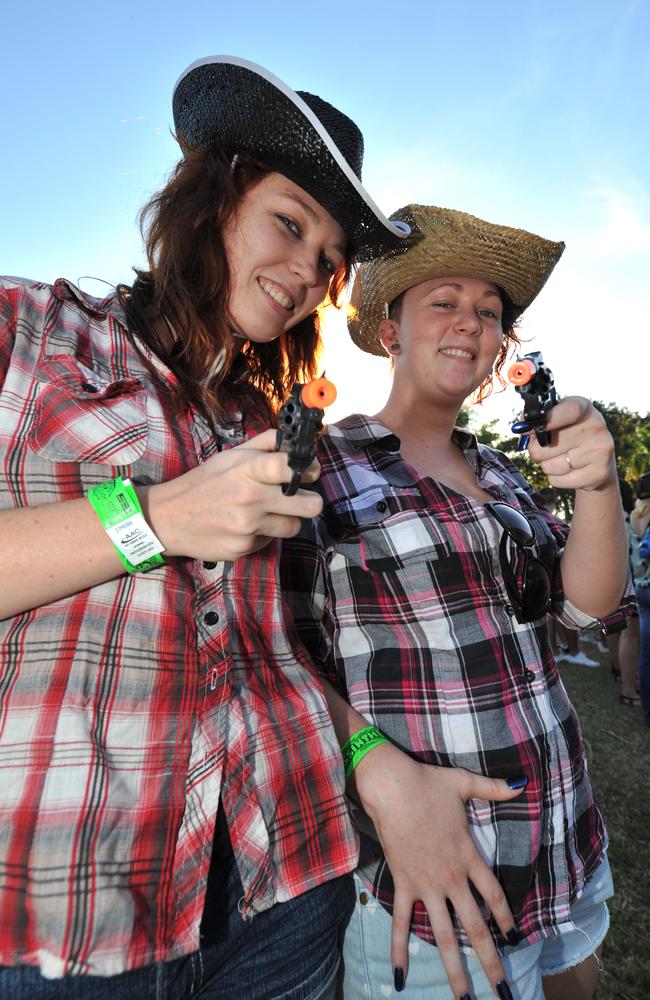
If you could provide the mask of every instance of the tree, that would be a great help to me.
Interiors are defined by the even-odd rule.
[[[619,407],[613,403],[604,403],[594,400],[594,405],[602,414],[615,443],[618,473],[620,478],[633,482],[650,469],[650,413],[643,416],[624,407]]]

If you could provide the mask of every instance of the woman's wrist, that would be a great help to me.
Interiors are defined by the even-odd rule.
[[[372,820],[380,812],[385,801],[387,787],[394,780],[399,781],[398,773],[403,758],[411,764],[410,758],[391,743],[387,742],[376,746],[362,758],[346,783],[346,789],[353,799],[361,805],[363,809]]]
[[[377,746],[388,743],[387,739],[374,725],[368,725],[351,735],[341,747],[343,757],[346,779],[350,778],[354,770],[364,757]]]
[[[167,557],[179,556],[183,554],[178,548],[179,542],[173,510],[169,494],[168,483],[161,483],[148,486],[137,486],[136,491],[146,520],[156,535],[165,547],[165,553]]]
[[[123,565],[129,573],[146,572],[164,564],[163,552],[164,546],[145,518],[139,498],[129,478],[118,476],[110,480],[92,486],[88,491],[86,497],[115,548]]]

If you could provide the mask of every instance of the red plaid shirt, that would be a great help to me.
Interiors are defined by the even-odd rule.
[[[241,912],[249,916],[353,869],[359,854],[347,811],[340,753],[321,691],[302,652],[291,647],[285,633],[275,544],[231,565],[174,559],[149,574],[129,575],[0,622],[0,964],[38,964],[47,977],[81,973],[109,975],[149,963],[177,958],[197,949],[218,801],[222,798],[244,891]],[[145,485],[177,477],[225,446],[231,446],[263,428],[245,426],[234,412],[216,437],[199,413],[182,416],[173,412],[174,376],[160,364],[156,383],[126,335],[123,314],[114,296],[93,300],[62,280],[51,286],[7,278],[0,285],[0,508],[43,504],[82,496],[89,487],[120,474]]]
[[[508,803],[467,802],[468,823],[477,846],[505,889],[518,929],[530,942],[568,927],[569,906],[602,858],[607,836],[590,787],[578,721],[562,684],[549,644],[545,619],[519,625],[510,610],[498,554],[502,529],[481,503],[423,477],[401,459],[399,439],[376,421],[355,415],[330,428],[319,447],[321,474],[318,488],[325,498],[325,511],[283,548],[283,585],[300,634],[319,670],[344,692],[353,706],[396,744],[424,763],[463,767],[477,773],[506,779],[524,773],[530,780],[524,793]],[[470,433],[454,432],[482,490],[522,510],[536,529],[537,555],[554,571],[568,530],[564,524],[536,507],[521,473],[502,455],[478,444]],[[357,815],[363,833],[361,876],[383,905],[391,911],[394,884],[367,816]],[[570,627],[598,624],[564,602],[559,573],[555,573],[554,612]],[[434,941],[423,904],[416,904],[412,929],[425,940]],[[469,945],[463,930],[458,928],[461,945]],[[503,942],[496,925],[490,923],[496,939]]]

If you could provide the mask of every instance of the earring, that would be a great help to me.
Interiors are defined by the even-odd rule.
[[[391,349],[394,353],[398,353],[400,348],[399,342],[395,342],[390,345]]]

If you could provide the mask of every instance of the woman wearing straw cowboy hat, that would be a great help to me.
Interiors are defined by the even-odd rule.
[[[394,362],[394,383],[387,403],[375,417],[351,416],[329,429],[319,446],[324,512],[283,547],[284,582],[297,627],[321,673],[347,694],[351,708],[337,716],[351,794],[364,808],[357,814],[363,842],[356,908],[345,937],[345,998],[376,997],[405,987],[412,998],[588,998],[597,975],[594,954],[605,934],[611,881],[605,855],[606,835],[587,777],[579,726],[553,661],[545,623],[547,609],[569,625],[586,627],[619,606],[626,584],[626,543],[611,438],[601,417],[585,398],[566,398],[550,412],[551,446],[530,442],[530,456],[541,464],[551,484],[577,490],[572,531],[533,503],[530,489],[510,460],[454,427],[459,407],[477,389],[484,395],[516,338],[514,321],[542,289],[564,245],[444,209],[413,204],[395,214],[413,229],[404,246],[360,267],[354,283],[349,330],[355,343],[370,354],[388,353]],[[516,925],[508,924],[506,900]]]
[[[339,748],[303,649],[292,650],[283,631],[277,567],[277,543],[322,507],[313,492],[286,497],[279,486],[291,479],[285,454],[275,453],[274,411],[295,380],[313,374],[319,337],[316,308],[328,295],[336,299],[352,262],[394,247],[409,229],[386,220],[361,186],[362,135],[352,121],[319,97],[295,92],[263,68],[238,58],[218,56],[197,61],[182,74],[174,93],[174,121],[183,157],[163,190],[144,209],[148,269],[101,301],[60,280],[49,285],[13,278],[0,283],[0,546],[3,584],[0,599],[0,995],[15,998],[267,998],[330,998],[339,958],[338,929],[353,904],[349,873],[357,862],[357,841],[347,813]]]

